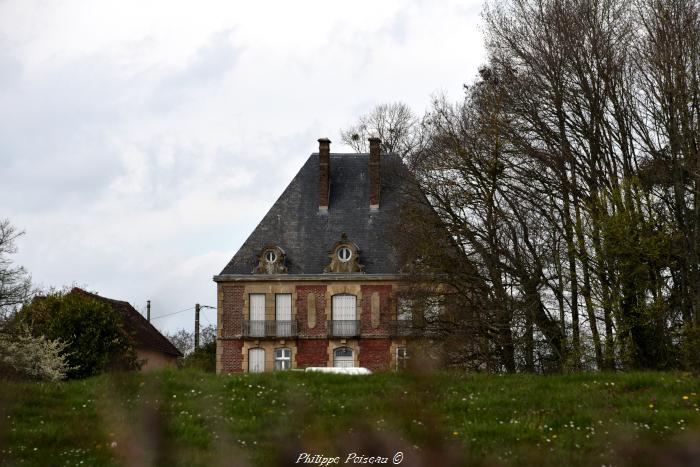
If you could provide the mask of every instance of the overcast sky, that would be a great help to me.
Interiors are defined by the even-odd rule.
[[[17,262],[29,270],[36,284],[44,287],[77,284],[108,297],[126,300],[143,312],[148,299],[152,300],[152,316],[165,315],[200,304],[216,306],[214,275],[219,273],[291,180],[323,135],[333,140],[331,151],[349,150],[340,144],[339,132],[378,103],[404,101],[420,115],[439,92],[455,100],[461,97],[463,84],[472,80],[484,56],[481,28],[481,1],[386,0],[342,2],[324,0],[220,2],[124,1],[120,2],[0,0],[0,215],[27,232],[18,243]],[[193,310],[152,321],[163,331],[192,327]],[[202,323],[215,322],[215,311],[206,310]]]

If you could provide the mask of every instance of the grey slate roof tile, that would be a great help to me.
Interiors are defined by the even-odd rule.
[[[315,152],[309,158],[282,194],[220,274],[249,275],[257,265],[257,257],[265,246],[277,245],[286,252],[286,264],[289,274],[322,274],[330,261],[328,253],[344,232],[360,249],[360,263],[364,265],[366,274],[397,274],[400,270],[392,232],[400,220],[401,207],[405,200],[403,186],[408,178],[408,172],[398,156],[382,154],[381,159],[381,177],[380,208],[374,212],[369,209],[369,154],[330,154],[330,196],[328,213],[318,213],[319,157]]]

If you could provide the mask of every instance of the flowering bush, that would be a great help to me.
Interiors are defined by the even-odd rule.
[[[5,366],[12,368],[16,373],[32,379],[51,380],[64,380],[70,368],[65,351],[68,345],[59,339],[51,340],[43,336],[33,337],[26,325],[21,325],[13,332],[3,331],[0,335],[0,362]]]

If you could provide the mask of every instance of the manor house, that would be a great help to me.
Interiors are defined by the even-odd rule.
[[[311,155],[282,194],[231,260],[214,279],[217,284],[218,318],[217,372],[258,372],[320,366],[362,366],[374,371],[393,370],[404,366],[408,357],[406,348],[411,326],[411,315],[400,299],[403,276],[396,246],[393,241],[395,229],[400,228],[402,206],[406,200],[408,173],[400,158],[392,154],[380,154],[380,140],[370,139],[370,152],[362,154],[331,153],[329,139],[319,139],[319,151]]]

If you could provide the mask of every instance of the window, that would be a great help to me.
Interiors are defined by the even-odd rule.
[[[352,252],[350,248],[346,246],[341,246],[337,251],[337,255],[338,259],[342,262],[346,262],[350,260],[352,256]]]
[[[442,298],[438,296],[430,296],[425,298],[423,315],[427,323],[434,322],[442,314],[443,306],[442,302]]]
[[[347,347],[341,347],[334,350],[334,358],[333,367],[354,367],[353,352],[351,348]]]
[[[251,337],[265,337],[265,294],[249,294],[249,310],[250,332]]]
[[[405,347],[396,347],[396,370],[398,371],[406,369],[408,357],[407,351]]]
[[[265,371],[265,353],[264,349],[260,348],[251,348],[248,353],[248,371],[251,373],[260,373]]]
[[[279,348],[275,350],[275,370],[289,370],[291,367],[291,348]]]
[[[397,321],[408,321],[412,319],[413,302],[410,298],[404,297],[398,297],[397,310]]]
[[[331,331],[333,336],[353,336],[357,335],[356,307],[356,297],[353,295],[339,294],[332,297],[332,327]]]
[[[394,334],[400,336],[410,336],[413,325],[412,321],[413,317],[413,310],[414,304],[412,299],[406,297],[398,296],[397,303],[395,329]]]
[[[279,246],[273,245],[263,246],[259,251],[259,255],[256,256],[257,265],[253,271],[254,274],[282,274],[287,273],[287,269],[285,265],[285,252]]]
[[[292,335],[292,325],[291,310],[292,294],[276,294],[275,297],[276,336],[287,337]]]

